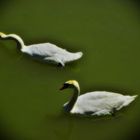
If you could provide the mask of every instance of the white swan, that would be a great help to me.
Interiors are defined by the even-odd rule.
[[[52,63],[58,64],[62,66],[65,66],[65,62],[66,63],[76,60],[80,59],[82,57],[83,53],[81,52],[72,53],[67,51],[67,50],[60,48],[53,44],[49,43],[37,44],[26,46],[23,41],[18,35],[14,34],[9,34],[7,35],[1,32],[0,33],[0,38],[5,39],[11,39],[16,41],[17,42],[17,46],[20,50],[20,51],[29,55],[45,61]]]
[[[80,88],[78,82],[75,80],[70,80],[66,82],[65,82],[63,86],[60,90],[62,90],[68,88],[72,88],[74,89],[74,93],[70,101],[64,104],[64,107],[65,111],[72,113],[70,114],[75,114],[92,115],[98,115],[96,116],[105,115],[111,115],[115,113],[114,111],[120,110],[121,108],[126,106],[130,104],[137,96],[137,95],[134,96],[124,95],[116,93],[103,91],[96,91],[87,93],[80,96],[79,97],[80,92]]]

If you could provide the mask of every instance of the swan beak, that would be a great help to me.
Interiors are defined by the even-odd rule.
[[[5,35],[4,33],[0,32],[0,36]]]
[[[7,35],[1,32],[0,33],[0,37]]]
[[[60,90],[64,90],[64,89],[68,88],[69,85],[67,84],[63,84],[63,85],[60,89]]]

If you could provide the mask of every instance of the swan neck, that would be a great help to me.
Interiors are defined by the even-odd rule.
[[[8,35],[4,38],[9,39],[16,41],[17,45],[18,48],[21,49],[25,47],[25,45],[21,37],[15,34],[10,34]]]
[[[68,108],[66,108],[69,113],[73,108],[77,100],[80,93],[80,89],[76,87],[72,88],[74,89],[74,92],[72,97],[70,101],[68,102],[67,107]]]

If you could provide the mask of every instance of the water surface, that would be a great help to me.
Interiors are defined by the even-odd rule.
[[[102,140],[106,139],[117,140],[126,140],[134,138],[138,132],[140,120],[139,118],[140,112],[139,110],[140,102],[139,98],[130,106],[121,111],[114,117],[96,117],[90,118],[76,117],[65,114],[62,110],[62,105],[71,97],[71,90],[66,91],[62,94],[59,89],[64,81],[71,79],[75,79],[79,81],[82,93],[89,91],[100,90],[105,90],[119,92],[132,95],[140,93],[140,54],[140,42],[139,38],[140,34],[139,2],[128,0],[110,0],[106,1],[90,0],[70,0],[72,1],[62,0],[58,1],[54,0],[32,0],[28,1],[18,0],[1,0],[0,5],[0,31],[8,33],[15,33],[20,35],[24,39],[25,44],[29,44],[47,42],[51,42],[70,51],[83,51],[84,55],[82,59],[78,61],[68,65],[64,68],[59,68],[52,65],[43,64],[33,60],[17,51],[15,42],[11,41],[0,41],[0,122],[1,134],[5,137],[13,137],[14,140],[30,139],[37,140],[75,140],[79,139],[82,140],[87,139]]]

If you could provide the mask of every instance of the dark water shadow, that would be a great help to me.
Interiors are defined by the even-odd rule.
[[[137,9],[138,19],[140,19],[140,0],[129,0],[136,8]]]
[[[119,2],[123,2],[125,4],[130,3],[138,8],[140,7],[140,1],[138,0],[119,0]],[[138,10],[140,10],[139,8]]]
[[[0,7],[1,9],[5,7],[10,1],[11,0],[1,0],[0,3]]]
[[[14,130],[12,128],[1,115],[0,118],[0,140],[30,140],[32,139],[26,136],[22,136],[19,134]]]
[[[119,0],[121,3],[122,1],[124,5],[125,4],[129,3],[135,6],[137,10],[137,11],[140,15],[140,1],[138,0]]]
[[[8,11],[8,5],[9,7],[11,3],[15,1],[13,0],[0,0],[0,15],[6,14],[5,13],[7,9]]]
[[[139,140],[140,138],[140,131],[139,133],[140,127],[140,121],[138,121],[137,125],[134,130],[133,128],[131,131],[132,132],[128,134],[127,139],[130,140]]]
[[[16,137],[8,127],[6,124],[7,123],[3,123],[5,122],[1,119],[0,120],[0,140],[17,140],[17,138]]]
[[[133,2],[136,6],[140,8],[140,1],[138,0],[128,0],[132,2]],[[139,10],[140,10],[140,9],[139,8]]]

